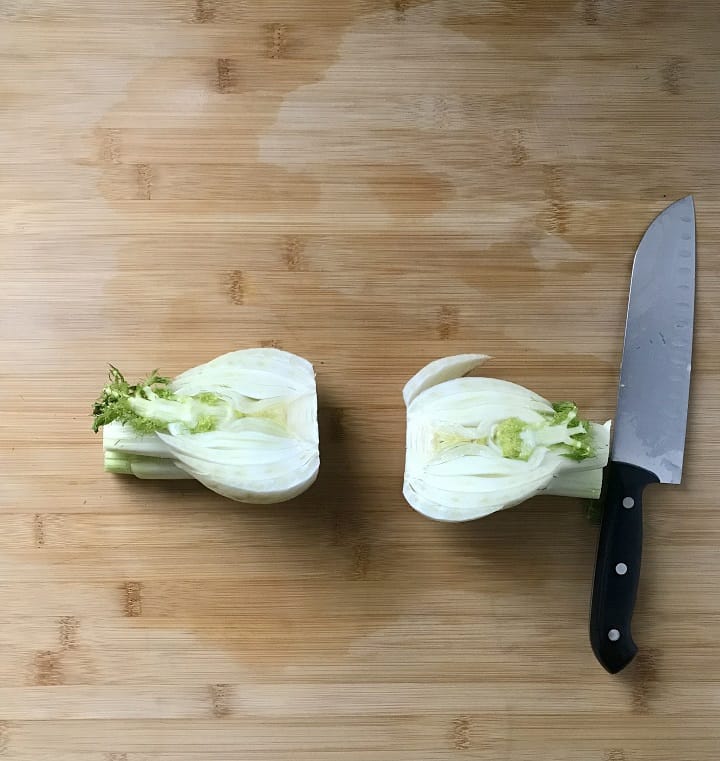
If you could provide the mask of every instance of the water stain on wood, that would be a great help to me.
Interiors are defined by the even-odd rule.
[[[137,485],[137,496],[157,506],[170,524],[179,520],[179,511],[201,512],[203,531],[223,537],[219,546],[227,559],[206,584],[169,577],[171,589],[164,593],[162,580],[153,580],[152,590],[143,601],[143,616],[132,619],[134,627],[142,626],[154,632],[166,628],[191,634],[209,645],[231,653],[239,668],[255,674],[284,674],[291,667],[343,656],[349,643],[373,631],[395,615],[400,593],[392,584],[383,589],[381,606],[364,584],[392,571],[394,560],[384,554],[378,559],[370,553],[372,527],[360,504],[360,489],[345,489],[339,500],[337,484],[355,484],[361,481],[356,464],[360,447],[353,435],[335,441],[321,439],[322,477],[309,491],[287,504],[274,505],[271,513],[242,506],[232,509],[227,500],[200,489],[182,495],[182,500],[167,499],[168,484],[149,481]],[[204,541],[186,546],[187,568],[213,564],[213,549]],[[339,406],[325,391],[320,408]],[[316,596],[308,590],[308,585],[321,593]],[[318,631],[327,631],[329,636],[318,637]],[[338,609],[348,612],[337,619]]]
[[[106,128],[116,118],[127,124],[128,116],[148,114],[149,121],[158,113],[174,112],[183,103],[172,128],[194,136],[206,129],[212,135],[209,142],[226,141],[230,150],[225,152],[227,162],[235,167],[235,176],[230,183],[222,182],[208,189],[203,164],[192,163],[187,170],[189,176],[172,183],[169,178],[153,190],[153,200],[160,200],[166,196],[199,200],[220,198],[237,201],[239,187],[246,189],[240,195],[252,209],[293,212],[316,205],[321,190],[316,176],[303,165],[302,171],[288,169],[286,161],[268,162],[261,160],[259,140],[272,125],[287,95],[300,87],[323,80],[330,65],[337,59],[339,47],[346,29],[357,20],[379,11],[393,12],[387,0],[369,0],[365,2],[332,4],[332,23],[323,26],[320,34],[317,27],[279,19],[261,26],[261,48],[248,43],[247,34],[239,34],[236,43],[227,35],[199,37],[194,43],[198,47],[193,66],[178,65],[178,58],[164,58],[149,64],[125,87],[124,96],[104,115],[97,130],[97,163],[109,167],[126,159],[163,167],[163,174],[172,175],[173,169],[187,162],[179,139],[160,130],[155,133],[152,146],[136,130],[132,137],[140,141],[123,146],[124,128]],[[222,17],[237,21],[244,13],[244,5],[231,2],[228,8],[217,0],[196,0],[189,21],[215,28]],[[126,188],[112,188],[113,183],[124,183],[123,178],[103,174],[97,187],[104,198],[111,201],[126,199]],[[242,84],[242,95],[252,94],[253,109],[242,98],[228,98],[223,115],[215,108],[208,109],[208,96],[238,93]],[[420,5],[430,0],[407,0],[407,9]],[[292,66],[275,66],[291,58]],[[224,151],[220,148],[202,146],[206,150]],[[305,48],[312,45],[311,54],[305,54]],[[152,147],[160,144],[161,154]],[[202,92],[204,78],[207,92]]]
[[[366,180],[372,193],[392,215],[401,217],[432,214],[445,207],[454,194],[454,185],[449,179],[436,172],[428,171],[421,167],[412,165],[392,164],[390,165],[374,165]]]
[[[123,597],[123,614],[127,617],[141,617],[143,608],[142,597],[142,583],[134,581],[129,581],[124,583],[122,587]]]
[[[558,25],[567,25],[566,15],[573,11],[576,5],[575,0],[549,0],[540,4],[532,0],[503,0],[503,2],[487,5],[487,11],[483,13],[448,15],[445,22],[458,32],[474,37],[492,38],[494,42],[504,36],[497,33],[499,27],[512,27],[514,34],[506,36],[511,44],[523,28],[533,31],[552,28]]]
[[[225,281],[226,289],[232,303],[238,306],[245,304],[245,273],[241,270],[232,270],[227,275]]]
[[[260,347],[265,348],[270,348],[281,349],[282,345],[280,341],[276,339],[264,339],[260,341]]]
[[[568,29],[576,22],[577,0],[553,0],[541,3],[519,0],[514,2],[502,2],[482,4],[459,4],[443,20],[445,27],[472,40],[482,43],[483,47],[478,49],[478,58],[488,56],[488,66],[482,77],[483,86],[488,92],[501,91],[505,89],[510,78],[535,80],[540,74],[543,79],[551,80],[558,72],[560,68],[558,60],[543,53],[546,44],[545,39]],[[507,100],[499,108],[506,113],[500,120],[503,129],[507,128],[508,116],[519,117],[521,125],[536,123],[533,117],[533,111],[547,100],[543,87],[531,85],[522,94],[521,98]],[[518,53],[520,40],[523,57],[538,57],[539,63],[533,74],[528,77],[528,72],[510,62]],[[505,54],[509,57],[507,65],[495,66],[492,62]],[[512,34],[505,33],[505,29],[513,29]],[[477,12],[467,13],[472,8]]]
[[[105,761],[128,761],[128,754],[124,752],[110,752],[105,755]]]
[[[467,251],[467,256],[474,256],[481,266],[469,268],[463,272],[463,282],[471,288],[482,292],[495,294],[505,301],[526,292],[527,283],[517,276],[521,271],[524,278],[531,277],[535,272],[538,280],[544,275],[539,269],[537,259],[533,256],[531,247],[541,233],[537,230],[532,232],[517,231],[513,240],[474,246],[472,240],[464,241],[457,244],[461,251]]]
[[[44,650],[36,653],[34,660],[34,672],[33,683],[38,686],[50,686],[63,684],[63,672],[62,668],[61,657],[59,653],[51,650]]]
[[[221,718],[229,716],[231,712],[230,707],[230,695],[231,687],[227,684],[214,684],[210,686],[210,694],[211,708],[213,716],[217,718]]]
[[[632,27],[645,28],[652,26],[662,25],[672,18],[677,16],[677,4],[668,0],[637,0],[631,3],[620,0],[595,0],[590,3],[597,19],[596,23],[605,26],[613,26],[626,30]]]

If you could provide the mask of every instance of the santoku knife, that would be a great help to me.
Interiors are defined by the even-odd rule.
[[[631,635],[631,622],[639,580],[642,543],[642,497],[645,486],[651,483],[680,483],[682,473],[691,369],[695,280],[695,219],[693,197],[688,196],[671,205],[655,218],[645,233],[635,255],[632,272],[612,448],[606,476],[606,494],[596,562],[591,609],[590,636],[593,651],[602,665],[611,673],[620,672],[633,658],[638,650]]]

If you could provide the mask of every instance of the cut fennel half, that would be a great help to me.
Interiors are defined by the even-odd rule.
[[[103,428],[104,470],[149,479],[194,478],[213,491],[235,500],[252,503],[273,503],[289,500],[306,490],[317,478],[319,463],[316,384],[312,365],[301,357],[273,348],[256,348],[228,353],[184,372],[173,380],[153,373],[143,381],[130,385],[116,368],[111,367],[109,381],[93,408],[94,429]]]
[[[520,385],[489,377],[461,377],[489,358],[482,354],[467,354],[435,360],[421,370],[406,384],[403,394],[407,406],[406,459],[403,494],[413,508],[431,518],[447,521],[471,520],[520,503],[537,494],[546,494],[597,499],[602,491],[603,471],[609,456],[610,421],[602,425],[581,420],[574,402],[552,403]]]

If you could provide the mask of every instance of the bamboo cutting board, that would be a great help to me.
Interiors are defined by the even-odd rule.
[[[388,0],[4,0],[0,5],[0,349],[2,441],[0,445],[0,760],[5,761],[322,761],[714,761],[720,754],[719,374],[720,118],[720,16],[715,2]],[[413,513],[400,496],[405,443],[401,385],[424,363],[440,356],[478,350],[496,357],[486,372],[523,384],[550,398],[572,398],[596,421],[613,416],[631,255],[655,212],[691,191],[698,209],[698,298],[695,366],[684,484],[648,491],[644,564],[635,631],[642,653],[628,671],[612,678],[593,660],[586,634],[597,530],[575,500],[541,499],[472,524],[442,526]],[[90,432],[89,408],[112,361],[134,378],[156,367],[171,375],[226,351],[258,345],[283,347],[310,359],[316,367],[321,403],[322,470],[316,487],[288,506],[239,506],[191,484],[150,483],[101,473],[101,441]]]

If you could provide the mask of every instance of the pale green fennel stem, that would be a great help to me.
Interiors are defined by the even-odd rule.
[[[111,473],[131,475],[144,479],[162,479],[167,480],[188,479],[193,478],[179,468],[169,459],[156,457],[130,454],[114,451],[105,451],[104,456],[104,470]]]

